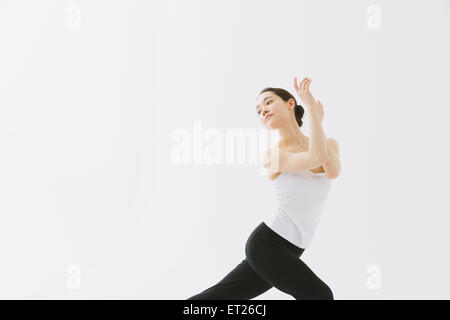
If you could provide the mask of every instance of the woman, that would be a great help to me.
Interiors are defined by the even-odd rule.
[[[301,132],[304,109],[288,91],[280,88],[264,88],[257,98],[257,113],[262,123],[269,129],[278,129],[281,139],[273,149],[267,151],[264,157],[263,166],[274,188],[278,205],[271,217],[260,223],[250,235],[245,246],[245,259],[215,285],[186,300],[252,299],[273,287],[293,296],[296,300],[305,299],[334,299],[333,292],[300,258],[305,249],[310,245],[320,217],[326,198],[331,186],[331,180],[337,178],[341,170],[338,145],[335,139],[326,137],[321,124],[324,112],[322,104],[314,99],[309,89],[312,80],[306,77],[298,84],[295,76],[294,87],[310,114],[310,139]]]

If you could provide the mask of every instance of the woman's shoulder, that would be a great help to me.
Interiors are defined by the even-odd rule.
[[[287,152],[288,150],[288,149],[282,146],[281,147],[278,143],[274,145],[267,149],[266,150],[263,155],[265,159],[268,159],[274,155],[279,154],[283,152]]]
[[[273,156],[276,155],[276,152],[280,153],[280,149],[278,144],[274,145],[265,150],[262,157],[262,164],[265,169],[268,169],[270,166],[271,168]]]

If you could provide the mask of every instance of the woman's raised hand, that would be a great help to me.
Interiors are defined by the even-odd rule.
[[[304,104],[308,107],[314,107],[316,103],[316,102],[309,89],[310,85],[312,81],[311,79],[306,77],[301,81],[299,85],[297,83],[297,77],[294,77],[294,87],[298,95],[301,99]]]

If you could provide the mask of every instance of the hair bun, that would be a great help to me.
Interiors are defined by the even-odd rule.
[[[304,113],[304,109],[301,105],[297,104],[296,104],[294,108],[294,111],[297,122],[300,127],[301,127],[303,123],[302,120]]]

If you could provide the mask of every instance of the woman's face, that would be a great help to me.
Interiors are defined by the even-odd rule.
[[[260,120],[265,127],[269,129],[277,129],[281,127],[287,123],[289,118],[289,114],[292,110],[288,108],[290,104],[294,107],[294,102],[292,98],[287,102],[284,101],[278,96],[274,93],[270,91],[266,91],[258,96],[257,100],[257,104],[256,111]]]

